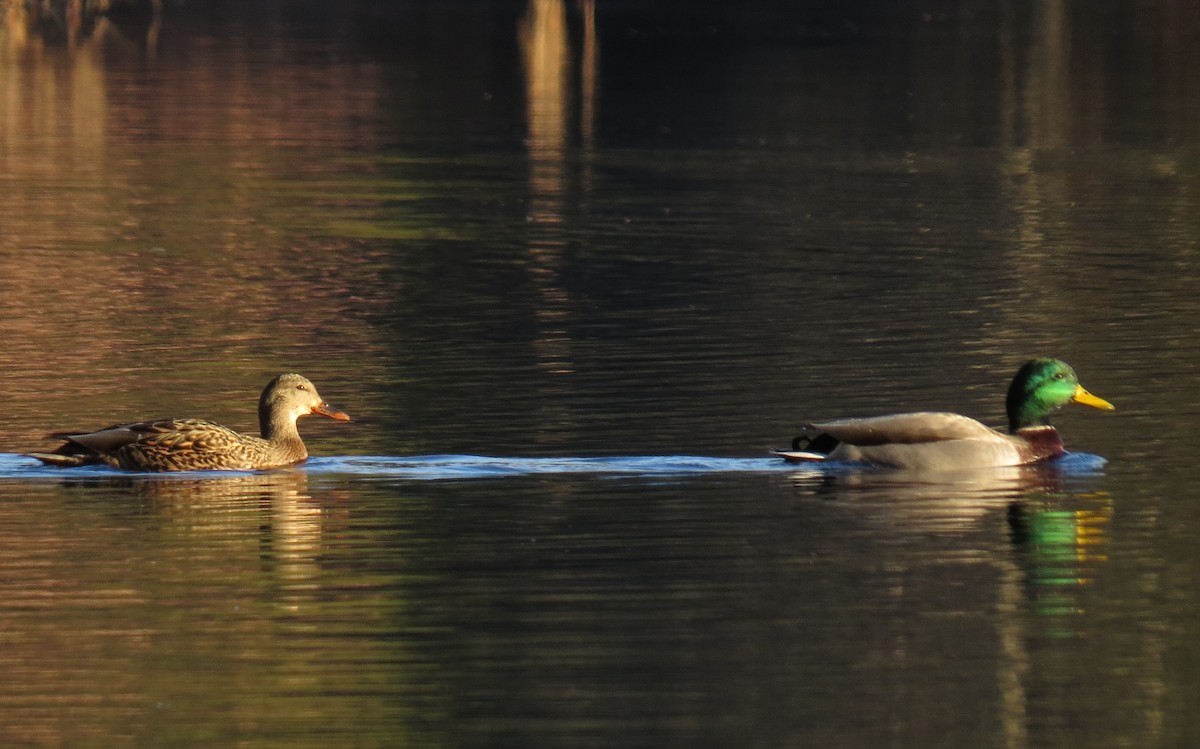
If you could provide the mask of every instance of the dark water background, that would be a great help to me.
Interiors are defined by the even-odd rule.
[[[1200,302],[1200,12],[1189,3],[860,2],[850,3],[414,2],[166,3],[160,12],[53,18],[7,2],[0,37],[0,585],[0,743],[9,746],[1188,746],[1200,743],[1200,472],[1196,467]],[[1061,466],[944,476],[788,470],[764,456],[804,420],[920,409],[954,410],[1000,424],[1006,381],[1027,357],[1061,356],[1118,412],[1064,411],[1056,421],[1075,454]],[[258,390],[279,371],[302,371],[355,422],[303,422],[313,461],[304,469],[260,475],[161,478],[41,470],[17,453],[46,446],[44,432],[151,416],[204,416],[250,430]]]

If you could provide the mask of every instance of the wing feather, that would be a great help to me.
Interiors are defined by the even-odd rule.
[[[957,414],[941,412],[917,412],[876,417],[848,419],[806,425],[806,429],[826,433],[840,442],[860,446],[867,446],[891,444],[919,444],[945,441],[978,439],[989,440],[1005,437],[1000,433],[971,418]]]

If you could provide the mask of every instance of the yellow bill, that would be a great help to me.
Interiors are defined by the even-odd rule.
[[[1071,401],[1077,403],[1101,410],[1115,410],[1115,406],[1103,399],[1092,394],[1080,385],[1077,385]]]

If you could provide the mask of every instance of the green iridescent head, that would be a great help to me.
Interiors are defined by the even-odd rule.
[[[1114,410],[1114,406],[1103,399],[1091,394],[1079,384],[1077,376],[1072,368],[1060,360],[1049,358],[1038,358],[1024,364],[1013,379],[1006,398],[1006,407],[1010,432],[1014,433],[1021,429],[1045,424],[1049,415],[1069,402],[1074,402],[1102,410]]]

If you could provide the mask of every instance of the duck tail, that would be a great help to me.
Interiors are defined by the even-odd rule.
[[[89,456],[76,454],[74,455],[68,455],[52,453],[28,453],[24,456],[34,458],[45,464],[60,467],[77,467],[92,464],[99,462],[93,456],[89,460]]]
[[[838,441],[826,434],[820,433],[815,436],[804,434],[799,435],[792,440],[791,450],[773,450],[774,454],[790,462],[819,462],[827,460],[830,452],[837,446]]]

